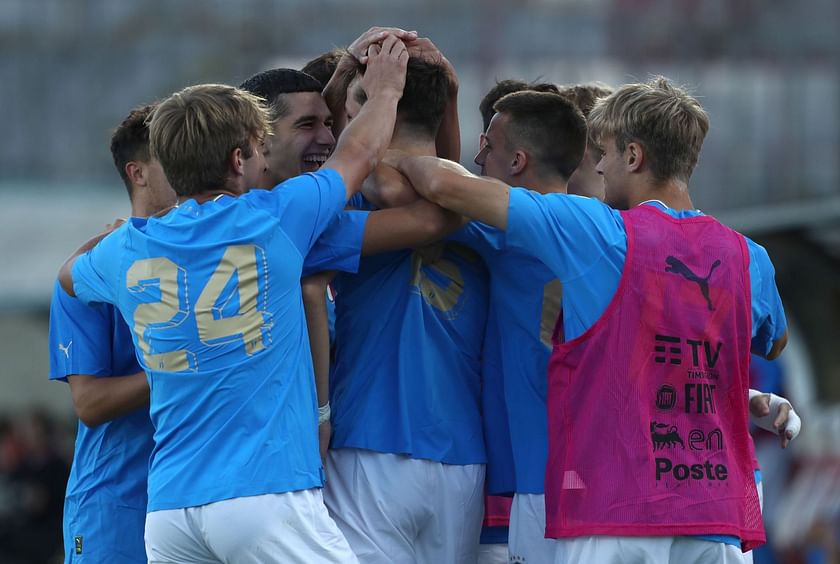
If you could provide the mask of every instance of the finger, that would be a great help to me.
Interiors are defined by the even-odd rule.
[[[780,434],[780,444],[782,449],[785,449],[788,445],[791,439],[790,433],[789,432],[785,432]]]
[[[778,413],[774,421],[774,427],[778,430],[784,429],[788,418],[791,407],[790,404],[785,403],[781,405],[780,404]]]
[[[368,58],[372,57],[376,57],[380,53],[381,49],[379,45],[378,44],[374,44],[368,47],[367,54]]]
[[[382,50],[386,55],[390,54],[392,50],[397,43],[401,43],[397,37],[389,34],[382,43]]]

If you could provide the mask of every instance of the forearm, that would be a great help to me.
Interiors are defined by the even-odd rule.
[[[98,243],[118,227],[124,223],[124,219],[117,219],[114,223],[107,225],[105,230],[88,240],[71,255],[61,266],[58,275],[59,281],[62,288],[66,293],[72,297],[76,297],[75,292],[73,287],[72,270],[73,265],[78,257],[94,248]]]
[[[390,144],[396,118],[396,108],[401,95],[387,91],[371,98],[362,108],[358,115],[347,127],[342,134],[333,156],[324,167],[333,168],[341,174],[348,192],[348,199],[360,189],[363,181],[375,168]]]
[[[401,159],[398,168],[423,196],[444,208],[470,218],[478,220],[503,230],[507,228],[507,222],[509,195],[509,186],[497,180],[474,176],[456,163],[432,158],[409,158]]]
[[[326,104],[332,115],[333,120],[332,133],[337,140],[347,125],[345,107],[347,88],[357,68],[357,63],[354,57],[348,52],[343,55],[338,64],[330,80],[325,87],[322,94]]]
[[[329,336],[328,315],[326,303],[326,288],[330,275],[319,274],[302,280],[303,300],[313,365],[318,405],[323,407],[329,400],[329,355],[330,347]]]
[[[450,71],[450,87],[449,96],[438,133],[436,139],[436,150],[439,157],[457,162],[460,162],[461,146],[461,140],[458,111],[458,84],[457,80],[454,76],[454,71]]]
[[[130,375],[104,378],[86,375],[73,375],[68,377],[75,411],[77,415],[87,427],[94,427],[106,422],[130,413],[149,404],[149,386],[144,372],[140,372]]]
[[[372,212],[366,222],[362,250],[362,256],[403,249],[419,247],[436,242],[463,226],[464,218],[433,203],[423,199],[418,199],[414,203],[400,207]]]

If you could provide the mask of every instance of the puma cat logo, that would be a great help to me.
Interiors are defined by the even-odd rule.
[[[708,282],[714,270],[721,264],[721,260],[717,260],[712,264],[708,274],[704,279],[697,275],[680,260],[673,256],[668,256],[665,261],[670,265],[666,267],[665,271],[680,274],[688,280],[697,283],[703,296],[706,300],[710,311],[714,311],[714,307],[710,298]]]
[[[65,357],[69,359],[69,351],[72,344],[72,340],[65,346],[61,343],[58,344],[58,346],[59,350],[63,352],[65,355]]]

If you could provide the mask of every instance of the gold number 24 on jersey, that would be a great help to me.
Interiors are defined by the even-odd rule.
[[[242,340],[246,355],[251,355],[265,348],[265,343],[270,342],[270,316],[265,309],[267,300],[268,274],[264,251],[253,245],[236,245],[227,247],[215,270],[200,293],[193,306],[190,302],[190,289],[187,270],[167,258],[142,259],[134,262],[126,274],[126,285],[129,292],[145,295],[147,300],[135,308],[133,329],[146,366],[151,369],[170,372],[197,371],[198,359],[194,352],[184,349],[167,352],[154,352],[149,340],[160,331],[160,341],[165,341],[165,331],[177,327],[188,320],[193,309],[199,340],[205,345],[213,347]],[[238,296],[238,311],[231,315],[229,307]]]

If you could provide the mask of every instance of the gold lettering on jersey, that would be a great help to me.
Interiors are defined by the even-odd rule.
[[[155,296],[154,301],[144,302],[137,306],[134,313],[134,330],[147,367],[153,370],[176,372],[196,369],[194,359],[184,350],[159,353],[153,353],[150,343],[153,332],[177,326],[186,318],[189,312],[188,294],[184,293],[183,304],[179,292],[180,287],[186,288],[186,272],[168,258],[154,258],[135,261],[126,273],[126,285],[129,292]]]
[[[544,285],[543,295],[542,312],[540,328],[540,337],[543,344],[548,348],[552,348],[552,337],[562,306],[562,285],[558,279],[554,279]]]
[[[265,324],[264,312],[259,309],[259,274],[257,266],[257,255],[261,252],[254,245],[236,245],[227,247],[220,262],[195,304],[195,314],[200,340],[207,345],[217,345],[240,340],[244,342],[246,354],[251,355],[265,348],[262,334]],[[238,292],[239,306],[237,314],[223,317],[224,308],[233,300]],[[230,291],[224,292],[235,275],[238,282]]]
[[[471,250],[461,245],[453,243],[439,243],[419,249],[412,253],[412,274],[411,283],[421,295],[426,303],[453,318],[457,316],[461,299],[464,291],[464,278],[458,263],[448,258],[444,258],[445,252],[455,253],[469,261],[478,260],[478,255]],[[446,284],[441,284],[428,273],[426,269],[432,270],[446,280]]]

